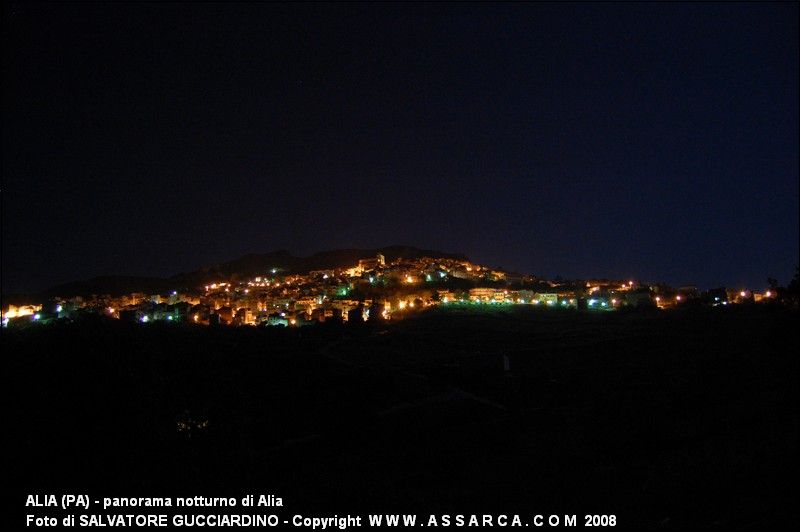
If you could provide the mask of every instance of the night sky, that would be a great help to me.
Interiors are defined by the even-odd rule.
[[[466,254],[475,262],[544,276],[634,278],[683,284],[765,287],[768,275],[787,283],[798,262],[798,12],[797,4],[611,4],[298,6],[188,4],[50,5],[6,4],[3,13],[3,291],[37,291],[62,282],[110,274],[165,276],[236,258],[245,253],[287,249],[300,256],[327,249],[405,244]]]

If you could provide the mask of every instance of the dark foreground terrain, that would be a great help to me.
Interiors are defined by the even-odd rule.
[[[673,528],[688,526],[735,528],[796,522],[798,515],[798,353],[797,314],[778,309],[742,308],[640,313],[589,313],[508,308],[477,310],[439,310],[379,328],[320,327],[286,330],[125,324],[115,320],[44,326],[3,333],[2,344],[10,391],[4,432],[10,445],[11,486],[19,486],[19,493],[91,492],[101,496],[241,495],[248,493],[272,493],[283,497],[289,511],[306,514],[325,510],[342,514],[372,510],[399,513],[533,513],[616,514],[620,524]]]

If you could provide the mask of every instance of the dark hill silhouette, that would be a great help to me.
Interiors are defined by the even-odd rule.
[[[359,259],[373,257],[379,253],[383,254],[388,262],[399,258],[414,259],[425,257],[467,260],[466,255],[422,249],[411,246],[396,245],[377,249],[341,249],[318,252],[308,257],[296,257],[286,250],[279,250],[261,254],[251,253],[230,261],[204,267],[192,272],[181,273],[167,278],[123,276],[105,276],[58,285],[43,292],[40,297],[47,298],[58,296],[66,297],[82,295],[105,294],[115,296],[133,292],[162,293],[173,290],[181,290],[194,289],[212,282],[231,279],[235,280],[268,274],[272,268],[278,268],[283,273],[305,273],[315,270],[343,268],[355,265]]]
[[[95,294],[107,294],[115,296],[136,292],[153,293],[160,293],[169,289],[170,284],[169,279],[153,277],[121,276],[99,276],[87,280],[75,281],[55,286],[39,294],[45,298],[56,296],[70,297],[75,296],[85,296]]]

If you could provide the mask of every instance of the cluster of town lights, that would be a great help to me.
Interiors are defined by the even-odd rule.
[[[400,260],[385,266],[383,255],[376,265],[374,259],[362,259],[356,267],[344,270],[323,270],[287,275],[276,267],[266,271],[270,273],[240,282],[214,282],[197,291],[179,294],[177,290],[170,290],[169,304],[165,303],[161,295],[146,296],[137,294],[116,299],[104,297],[101,304],[85,304],[79,299],[43,309],[42,305],[10,306],[3,314],[2,324],[7,325],[11,319],[27,316],[29,320],[47,324],[54,318],[69,318],[72,312],[85,307],[115,318],[137,320],[142,323],[165,321],[176,322],[213,323],[302,325],[304,319],[313,320],[315,315],[322,321],[334,315],[346,321],[353,318],[350,312],[361,310],[360,318],[367,319],[371,305],[382,309],[373,311],[388,320],[394,312],[442,304],[497,305],[521,304],[565,309],[585,306],[597,310],[614,310],[624,305],[639,305],[644,297],[646,306],[654,304],[662,309],[688,303],[694,295],[684,290],[665,291],[633,281],[592,281],[577,289],[560,290],[558,283],[549,283],[553,290],[543,289],[543,281],[536,290],[491,288],[481,284],[485,279],[494,283],[502,280],[519,284],[521,280],[511,281],[507,272],[491,270],[460,261],[453,263],[427,258],[416,264]],[[406,285],[400,299],[368,301],[356,295],[360,289],[358,282],[390,287],[394,282]],[[708,302],[715,306],[776,297],[773,289],[761,293],[738,288]],[[419,286],[442,287],[427,284],[450,277],[471,280],[475,288],[459,293],[449,289],[416,291]],[[475,270],[471,277],[463,274]],[[371,294],[376,288],[368,287]]]

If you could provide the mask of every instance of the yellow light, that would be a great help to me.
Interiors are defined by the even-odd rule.
[[[741,291],[740,294],[741,297],[746,297],[746,293],[745,291]]]
[[[293,325],[297,324],[296,323],[296,319],[291,319],[290,322]]]
[[[414,306],[415,306],[413,302],[412,301],[409,305],[410,308],[414,308]]]
[[[195,314],[193,319],[194,319],[195,322],[198,322],[199,318],[200,317],[196,314]]]
[[[115,311],[115,309],[113,308],[108,308],[109,313],[113,314]]]
[[[405,309],[406,305],[406,302],[404,301],[400,301],[399,304],[399,309]]]
[[[660,302],[660,297],[656,297],[655,300],[656,302]]]

